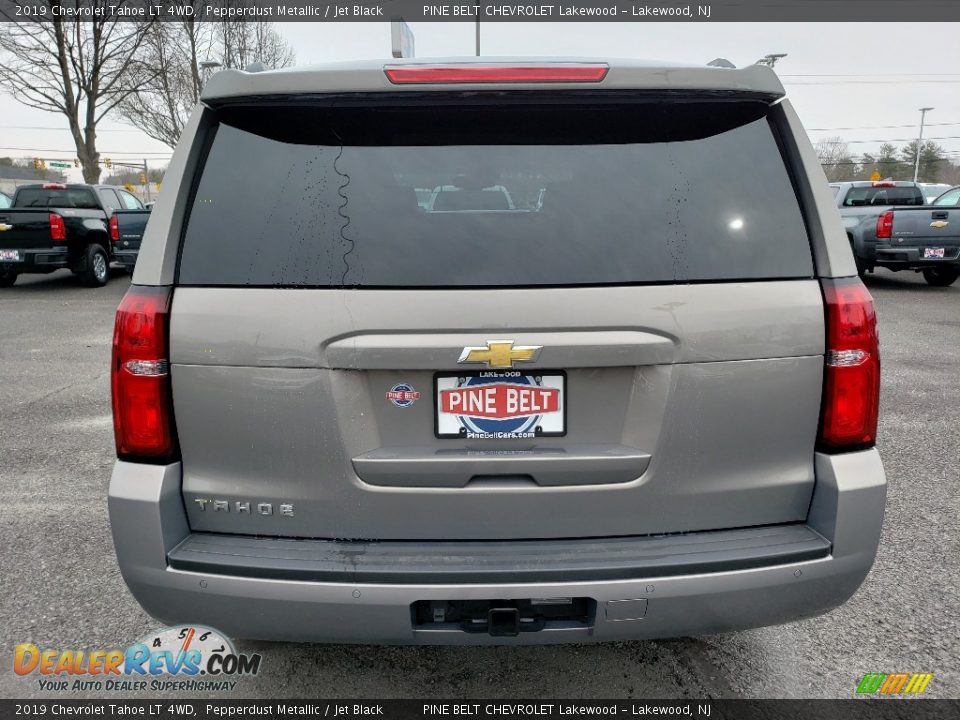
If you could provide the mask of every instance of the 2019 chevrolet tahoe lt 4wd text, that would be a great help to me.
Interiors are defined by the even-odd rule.
[[[778,623],[823,613],[850,598],[873,564],[884,512],[886,478],[875,446],[880,360],[872,299],[860,281],[830,190],[783,88],[771,70],[527,59],[522,61],[372,62],[256,73],[225,71],[210,80],[174,155],[143,243],[131,287],[117,312],[112,373],[117,459],[108,495],[119,568],[134,596],[157,619],[209,623],[232,635],[264,639],[361,643],[541,643],[677,636]]]

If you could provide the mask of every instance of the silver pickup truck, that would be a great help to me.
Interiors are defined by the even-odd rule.
[[[893,271],[906,270],[921,272],[928,283],[934,286],[950,286],[960,277],[960,210],[957,203],[958,193],[946,192],[931,205],[926,205],[922,187],[912,182],[893,181],[838,183],[832,185],[860,275],[882,266]]]

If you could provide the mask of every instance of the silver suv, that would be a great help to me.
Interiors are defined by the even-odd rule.
[[[743,70],[617,62],[528,60],[364,63],[259,73],[225,71],[211,79],[177,149],[144,239],[131,287],[118,312],[114,339],[113,400],[118,458],[109,487],[110,513],[119,565],[130,590],[149,613],[165,621],[206,623],[242,638],[361,643],[541,643],[677,636],[772,624],[823,613],[850,598],[872,566],[884,513],[885,475],[875,447],[880,367],[874,314],[818,161],[773,71],[755,66]],[[418,200],[418,188],[456,187],[442,209]]]

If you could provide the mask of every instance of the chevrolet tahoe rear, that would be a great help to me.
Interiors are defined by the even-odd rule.
[[[118,310],[111,371],[117,455],[108,496],[118,562],[129,589],[149,613],[168,622],[205,622],[237,636],[294,641],[443,644],[584,642],[720,632],[823,614],[851,596],[871,568],[883,519],[886,479],[875,446],[880,368],[875,316],[817,159],[775,75],[768,68],[725,69],[636,62],[529,60],[364,62],[276,72],[223,72],[211,78],[174,155],[140,250],[132,285]]]

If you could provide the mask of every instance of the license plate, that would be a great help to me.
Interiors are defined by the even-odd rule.
[[[0,250],[0,261],[13,262],[19,262],[21,259],[20,254],[18,250]]]
[[[565,375],[562,371],[549,371],[541,373],[529,373],[518,371],[483,371],[479,372],[442,373],[435,376],[435,433],[438,438],[500,439],[527,439],[541,437],[562,436],[566,434]]]
[[[924,258],[945,258],[945,248],[924,248],[923,255]]]

